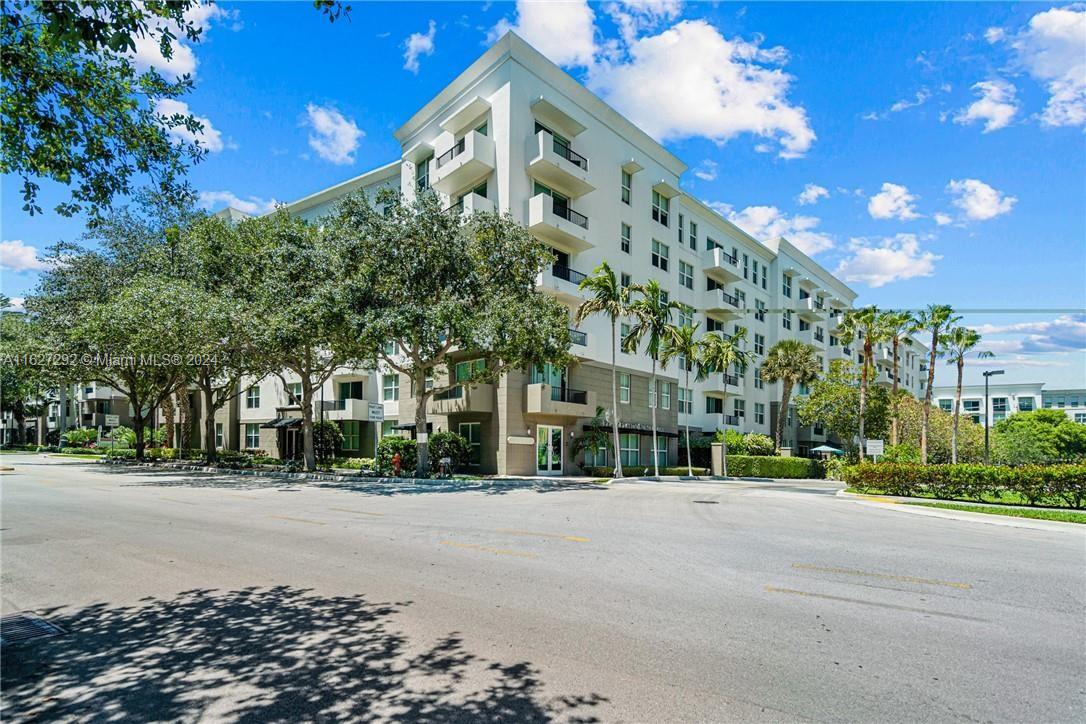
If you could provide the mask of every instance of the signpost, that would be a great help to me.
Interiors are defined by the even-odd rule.
[[[111,428],[111,429],[120,426],[120,419],[119,415],[115,414],[105,414],[105,426]]]
[[[375,435],[374,460],[376,462],[382,430],[382,424],[384,420],[384,409],[383,404],[376,402],[370,402],[368,406],[369,420],[374,423]]]
[[[872,456],[877,462],[877,457],[884,454],[884,439],[868,439],[866,442],[866,454]]]

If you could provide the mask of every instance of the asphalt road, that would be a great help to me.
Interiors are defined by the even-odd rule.
[[[450,487],[299,486],[276,480],[117,468],[41,457],[4,455],[2,462],[17,469],[2,476],[2,612],[37,611],[68,634],[4,647],[2,666],[3,717],[7,720],[299,721],[303,720],[546,721],[1084,721],[1086,710],[1086,530],[1035,530],[921,516],[835,497],[833,484],[627,484],[562,487],[532,483],[461,490]]]

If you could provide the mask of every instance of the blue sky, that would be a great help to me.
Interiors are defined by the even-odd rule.
[[[510,27],[662,141],[691,167],[684,186],[758,237],[786,235],[859,292],[861,303],[913,308],[938,300],[962,309],[1044,309],[1038,314],[969,312],[965,322],[981,329],[1008,381],[1044,380],[1057,387],[1086,385],[1086,6],[1038,4],[716,4],[653,0],[647,3],[355,3],[349,20],[330,24],[306,2],[222,4],[197,11],[206,31],[202,43],[182,49],[165,71],[193,73],[197,87],[183,102],[206,122],[204,141],[213,152],[188,175],[212,209],[231,201],[258,211],[274,201],[295,199],[399,157],[391,132],[484,50],[489,39]],[[17,298],[34,288],[35,254],[59,239],[77,239],[83,220],[58,217],[50,209],[64,194],[44,183],[44,215],[30,219],[21,209],[18,178],[3,177],[3,292]],[[140,44],[136,62],[164,67],[149,44]]]

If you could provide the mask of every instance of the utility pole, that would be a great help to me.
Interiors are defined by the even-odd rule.
[[[989,464],[990,458],[990,422],[989,399],[989,379],[991,376],[1004,374],[1005,370],[986,370],[982,373],[984,378],[985,388],[984,420],[985,442],[984,464]]]

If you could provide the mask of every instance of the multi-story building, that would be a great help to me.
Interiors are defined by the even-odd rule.
[[[757,240],[681,189],[682,161],[511,32],[495,44],[394,133],[402,150],[401,159],[287,205],[288,210],[316,222],[345,194],[361,189],[371,196],[383,188],[396,188],[409,199],[422,192],[438,193],[453,212],[506,211],[554,250],[555,262],[539,276],[538,288],[574,311],[584,297],[577,284],[605,259],[626,285],[656,279],[673,298],[696,310],[687,321],[702,330],[731,334],[740,326],[748,329],[748,348],[759,357],[780,339],[797,338],[814,345],[824,370],[833,359],[860,359],[856,350],[833,335],[842,312],[851,307],[857,294],[785,239]],[[481,471],[514,474],[559,473],[574,469],[566,453],[570,438],[580,432],[599,406],[611,408],[609,321],[596,317],[571,331],[576,364],[566,369],[534,369],[511,373],[493,385],[460,386],[429,401],[432,428],[458,431],[473,443]],[[656,391],[650,388],[651,362],[645,354],[619,355],[620,456],[628,467],[651,463],[650,403],[656,402],[661,461],[675,463],[680,421],[708,434],[724,427],[770,434],[778,414],[779,386],[761,381],[756,367],[714,374],[685,388],[678,364],[660,372]],[[381,402],[384,411],[381,435],[413,429],[414,407],[409,380],[385,370],[345,370],[326,385],[325,416],[340,421],[355,451],[369,453],[378,430],[369,417],[369,401]],[[291,452],[297,449],[297,415],[278,379],[246,380],[238,405],[238,447]],[[925,348],[911,339],[899,356],[899,380],[903,388],[922,395]],[[785,443],[801,453],[827,439],[823,429],[799,429],[790,410]],[[874,361],[878,383],[889,385],[892,357],[881,347]],[[455,377],[474,362],[466,351],[448,372]]]
[[[987,414],[985,410],[985,385],[962,385],[960,414],[968,416],[977,424],[984,424],[985,419],[990,419],[993,424],[1017,412],[1026,412],[1044,408],[1062,410],[1075,422],[1086,423],[1086,389],[1045,389],[1044,382],[1028,382],[1024,383],[989,383]],[[933,402],[946,412],[953,412],[956,394],[955,385],[933,387]]]

